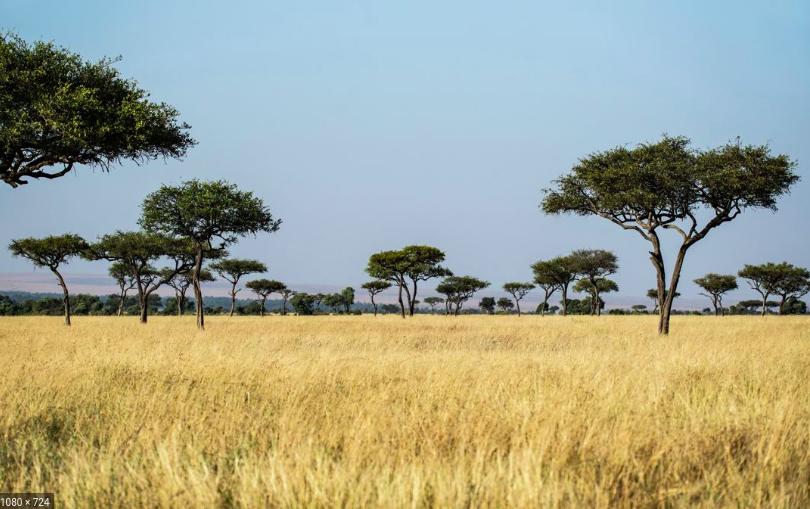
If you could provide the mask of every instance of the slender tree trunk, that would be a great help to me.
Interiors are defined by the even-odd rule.
[[[601,307],[600,295],[598,290],[599,289],[595,290],[595,301],[594,305],[596,310],[596,314],[599,318],[601,315]]]
[[[686,253],[689,246],[683,243],[678,252],[673,268],[670,285],[665,298],[661,311],[661,321],[662,329],[660,333],[665,335],[669,335],[669,328],[672,305],[677,288]]]
[[[412,316],[414,315],[415,305],[417,294],[417,282],[415,279],[413,282],[413,292],[409,297],[409,315]]]
[[[63,289],[63,298],[65,325],[70,327],[71,323],[71,309],[70,305],[69,292],[65,281],[61,275],[55,267],[51,267],[51,271],[57,276],[59,286]]]
[[[141,273],[136,274],[136,279],[138,295],[138,300],[140,309],[139,318],[139,322],[143,324],[147,324],[147,304],[148,294],[147,296],[141,280]]]
[[[233,316],[235,312],[235,307],[236,297],[237,293],[236,288],[238,280],[234,280],[232,283],[231,298],[231,304],[230,315],[228,316]]]
[[[761,315],[763,318],[766,314],[766,307],[768,294],[761,292],[760,292],[762,296],[762,306]]]
[[[787,297],[787,294],[782,294],[778,313],[780,316],[784,315],[784,310]]]
[[[567,295],[568,285],[565,285],[561,287],[562,293],[562,314],[563,316],[567,316],[567,308],[568,302]]]
[[[660,242],[655,232],[650,232],[653,249],[650,253],[650,259],[656,271],[657,291],[657,306],[659,313],[658,334],[668,334],[669,322],[669,310],[664,314],[665,301],[668,299],[666,288],[666,270],[660,247]]]
[[[400,283],[398,286],[399,291],[398,292],[398,298],[401,309],[401,315],[404,320],[405,317],[405,308],[403,300],[402,291],[403,293],[403,284]]]
[[[287,314],[287,306],[286,308],[287,302],[287,297],[286,295],[282,295],[282,316],[286,316]]]
[[[260,312],[260,316],[263,317],[265,316],[265,310],[266,296],[264,297],[262,297],[261,302]]]
[[[402,287],[405,293],[405,301],[406,301],[408,305],[408,309],[410,310],[410,304],[412,299],[411,296],[410,290],[407,284],[406,284],[403,279],[403,285]]]
[[[140,310],[140,323],[146,324],[148,320],[148,302],[151,292],[144,292],[144,293],[141,299]]]
[[[374,315],[376,318],[377,314],[377,306],[375,302],[374,295],[375,294],[370,294],[371,302],[373,306],[374,311]]]
[[[115,315],[119,317],[122,316],[124,304],[125,303],[126,295],[127,291],[122,288],[121,294],[120,295],[120,299],[117,311],[117,315]]]
[[[175,292],[177,311],[177,315],[178,317],[183,315],[184,307],[184,300],[181,296],[181,292],[177,289]]]
[[[195,261],[192,276],[192,282],[195,299],[195,303],[197,322],[197,328],[200,330],[204,330],[205,326],[204,313],[203,298],[201,289],[200,274],[202,268],[203,258],[203,249],[201,245],[197,247],[197,252],[195,255]]]

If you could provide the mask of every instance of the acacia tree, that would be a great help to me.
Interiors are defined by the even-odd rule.
[[[526,282],[508,282],[503,285],[503,290],[510,294],[514,300],[515,307],[519,316],[521,316],[521,311],[519,302],[533,289],[536,288],[534,284]]]
[[[804,268],[794,266],[790,264],[784,263],[782,269],[782,275],[774,288],[773,293],[780,296],[779,312],[780,316],[786,313],[786,303],[790,300],[797,301],[806,294],[810,292],[810,271]]]
[[[687,251],[715,228],[734,219],[748,208],[763,208],[775,210],[777,198],[786,193],[799,178],[794,172],[795,163],[785,155],[772,156],[768,146],[743,146],[738,143],[732,143],[713,149],[701,151],[692,149],[688,138],[664,136],[659,142],[639,145],[634,148],[619,147],[590,155],[580,160],[570,172],[555,181],[555,189],[546,189],[541,208],[548,214],[570,213],[603,217],[626,230],[635,232],[651,244],[650,258],[656,272],[658,298],[660,310],[658,332],[668,334],[672,304]],[[669,285],[659,235],[662,230],[672,230],[680,236],[681,242],[676,254]]]
[[[562,315],[566,317],[568,309],[568,290],[571,284],[575,282],[579,277],[578,259],[573,256],[570,255],[566,256],[559,256],[546,261],[539,261],[532,265],[532,269],[535,275],[535,281],[539,287],[543,288],[546,294],[542,313],[544,313],[547,301],[551,294],[558,288],[561,292]]]
[[[164,186],[147,196],[143,203],[140,224],[146,230],[192,240],[195,251],[195,258],[192,270],[192,283],[195,299],[198,329],[204,329],[204,309],[202,303],[202,294],[199,276],[206,251],[213,250],[215,240],[220,250],[237,241],[239,237],[260,232],[276,232],[282,222],[274,218],[261,199],[249,192],[241,191],[233,184],[222,181],[209,181],[190,180],[179,186]]]
[[[573,288],[574,291],[580,293],[588,293],[590,300],[590,315],[601,315],[601,310],[605,304],[600,295],[606,293],[619,291],[617,283],[607,278],[599,278],[594,280],[586,279],[581,279],[577,281]]]
[[[189,269],[171,276],[172,268],[167,268],[162,271],[163,275],[169,277],[165,284],[175,290],[175,299],[177,306],[177,313],[179,317],[185,315],[188,288],[192,285],[192,276]],[[205,282],[211,282],[216,280],[213,274],[208,269],[203,269],[200,274],[200,281]]]
[[[278,281],[274,281],[266,279],[259,279],[257,280],[250,281],[245,284],[246,287],[256,293],[260,300],[260,316],[265,317],[265,307],[266,301],[269,295],[278,291],[279,291]]]
[[[539,261],[531,266],[534,274],[534,281],[537,287],[544,291],[543,303],[539,306],[541,316],[544,316],[548,307],[548,302],[551,296],[559,289],[556,265],[550,261]]]
[[[489,282],[485,281],[469,276],[449,276],[442,281],[436,288],[436,292],[446,295],[445,299],[449,313],[452,306],[454,305],[453,314],[457,316],[465,302],[471,298],[477,292],[489,286]]]
[[[505,313],[509,313],[513,307],[515,307],[513,301],[506,297],[502,297],[497,300],[497,307],[501,309],[501,311]]]
[[[785,270],[789,264],[785,263],[777,264],[769,262],[761,265],[746,265],[738,272],[738,276],[746,280],[749,286],[761,296],[761,316],[765,316],[767,311],[767,298],[775,292],[780,279],[784,276]]]
[[[127,270],[135,282],[140,310],[140,322],[145,324],[148,320],[149,298],[159,287],[167,283],[180,273],[188,272],[193,265],[194,257],[194,249],[189,241],[146,232],[117,232],[103,236],[95,243],[91,245],[88,254],[89,258],[106,260],[121,263]],[[172,265],[159,271],[153,264],[162,258],[167,258]],[[213,251],[210,256],[218,256]]]
[[[123,313],[123,309],[127,294],[131,290],[135,288],[136,282],[126,264],[119,262],[113,262],[108,269],[109,274],[116,282],[119,288],[119,303],[116,315],[120,317]]]
[[[703,289],[705,293],[700,293],[711,300],[715,316],[725,316],[725,311],[722,302],[723,295],[728,292],[738,288],[735,275],[721,275],[713,273],[709,273],[702,277],[694,280],[694,283]]]
[[[418,283],[432,278],[450,276],[451,272],[439,264],[444,261],[445,255],[441,250],[430,246],[410,245],[400,250],[384,251],[372,255],[369,260],[366,271],[373,278],[389,281],[398,287],[398,298],[403,318],[405,317],[406,307],[403,298],[403,290],[406,295],[407,306],[409,314],[413,317],[417,299]]]
[[[39,42],[30,45],[17,36],[0,34],[0,179],[14,188],[28,183],[29,179],[55,179],[82,165],[108,170],[113,164],[128,160],[140,162],[158,158],[181,158],[195,142],[188,133],[189,125],[178,121],[178,112],[169,105],[150,101],[148,92],[138,88],[135,81],[121,77],[113,65],[116,60],[104,59],[97,62],[86,62],[78,55],[51,43]]]
[[[378,309],[375,300],[375,296],[379,294],[392,286],[392,285],[389,281],[381,280],[372,280],[374,281],[369,281],[361,285],[361,289],[362,288],[368,291],[370,297],[371,303],[374,309],[374,316],[377,316]]]
[[[88,248],[88,243],[80,236],[73,234],[64,234],[57,236],[49,236],[42,238],[26,238],[14,240],[8,245],[12,255],[28,259],[36,266],[48,268],[56,277],[63,292],[63,297],[65,325],[71,326],[71,313],[69,293],[66,283],[59,270],[60,266],[67,264],[70,258],[84,255]]]
[[[210,269],[217,273],[222,278],[231,283],[231,291],[230,289],[231,303],[230,316],[234,316],[236,301],[236,297],[240,289],[237,289],[238,282],[243,276],[255,273],[263,273],[268,270],[265,264],[256,260],[242,259],[223,259],[211,264]]]
[[[424,302],[430,306],[431,313],[435,313],[435,306],[438,304],[444,303],[444,299],[440,297],[434,296],[429,296],[424,299]]]
[[[570,255],[576,260],[577,270],[580,276],[589,283],[592,300],[592,314],[601,315],[601,305],[599,305],[601,288],[605,286],[607,281],[606,276],[613,274],[618,270],[617,256],[610,251],[602,250],[576,250]],[[598,282],[603,281],[601,285]],[[607,291],[613,291],[611,288]],[[609,284],[606,288],[610,288]]]
[[[483,297],[479,302],[479,308],[484,311],[488,314],[494,314],[495,310],[496,302],[493,297]]]
[[[287,316],[287,304],[289,299],[294,296],[296,292],[288,288],[283,283],[277,282],[273,282],[276,283],[276,292],[279,293],[282,299],[282,316]]]

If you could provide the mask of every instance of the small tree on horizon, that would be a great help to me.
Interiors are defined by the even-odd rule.
[[[581,279],[577,281],[573,288],[575,292],[588,294],[590,298],[590,315],[601,315],[601,310],[605,304],[604,300],[600,296],[601,294],[619,291],[619,287],[615,281],[605,278],[599,278],[594,280],[588,279]]]
[[[267,266],[260,261],[248,259],[224,259],[210,264],[209,268],[231,284],[231,291],[230,289],[231,303],[230,316],[234,316],[237,295],[240,290],[236,287],[242,277],[251,274],[267,272]]]
[[[570,285],[576,281],[579,277],[579,273],[578,260],[570,254],[566,256],[559,256],[546,261],[539,261],[532,265],[532,269],[535,276],[535,281],[538,286],[544,289],[545,295],[544,303],[547,304],[547,300],[558,288],[561,292],[562,315],[566,316],[568,312],[568,292]]]
[[[583,249],[573,251],[571,255],[575,261],[577,267],[577,271],[583,280],[588,281],[593,304],[593,314],[600,316],[602,307],[600,297],[601,291],[618,291],[618,286],[614,290],[615,283],[606,278],[607,276],[615,273],[618,269],[618,261],[616,255],[609,251],[596,249]],[[612,286],[606,282],[614,283]]]
[[[444,299],[440,297],[436,296],[429,296],[424,299],[424,302],[430,306],[430,309],[431,313],[435,313],[435,305],[440,304],[444,303]]]
[[[124,306],[128,292],[136,287],[136,282],[129,270],[128,266],[121,262],[115,262],[110,265],[108,271],[109,275],[115,280],[119,288],[118,299],[119,297],[119,303],[116,314],[118,317],[122,316]]]
[[[485,281],[469,276],[449,276],[442,281],[436,288],[436,292],[446,295],[445,300],[449,314],[452,306],[454,306],[453,314],[457,316],[465,302],[472,298],[475,293],[489,286],[489,282]]]
[[[381,280],[372,280],[374,281],[369,281],[364,284],[360,287],[368,291],[372,305],[374,310],[374,316],[377,316],[378,307],[375,301],[375,296],[390,288],[392,285],[389,281]]]
[[[171,268],[165,268],[162,275],[167,278],[165,284],[175,290],[175,298],[177,305],[177,315],[181,316],[185,315],[187,298],[187,290],[192,284],[192,276],[189,269],[175,274]],[[216,280],[213,274],[210,270],[204,268],[200,274],[200,281],[205,282],[212,282]]]
[[[65,325],[71,326],[71,311],[69,291],[65,281],[59,270],[60,266],[67,264],[70,258],[86,255],[89,245],[83,238],[75,234],[64,234],[56,236],[49,236],[41,238],[26,238],[13,240],[9,245],[9,249],[12,255],[30,260],[35,266],[47,268],[55,275],[63,292],[63,300]]]
[[[259,279],[255,280],[249,281],[245,284],[245,287],[253,291],[260,298],[260,306],[259,310],[261,318],[265,316],[266,307],[265,306],[268,296],[272,294],[286,289],[286,285],[278,281],[266,279]]]
[[[602,217],[626,230],[635,232],[651,245],[650,258],[656,272],[659,309],[658,334],[668,334],[673,299],[676,292],[687,251],[717,227],[733,220],[749,207],[776,210],[776,200],[800,179],[794,172],[795,164],[787,155],[772,156],[767,145],[755,146],[732,143],[713,149],[700,151],[692,149],[688,138],[665,136],[656,143],[641,144],[634,148],[619,147],[583,157],[569,173],[558,178],[553,189],[546,189],[542,204],[543,211],[549,214],[570,213]],[[681,237],[681,243],[676,254],[668,287],[666,279],[667,274],[659,235],[664,230],[672,230]]]
[[[709,273],[702,277],[694,280],[694,283],[704,290],[705,293],[700,293],[710,299],[713,307],[715,316],[725,316],[725,311],[722,303],[723,295],[728,292],[738,288],[736,277],[732,275],[722,275],[714,273]]]
[[[497,306],[501,311],[508,314],[515,305],[511,299],[504,297],[497,299]]]
[[[535,288],[534,284],[526,282],[508,282],[503,285],[503,290],[512,295],[518,316],[521,316],[520,302],[531,290]]]
[[[479,302],[479,308],[484,311],[488,314],[494,314],[496,305],[496,300],[492,297],[483,297]]]

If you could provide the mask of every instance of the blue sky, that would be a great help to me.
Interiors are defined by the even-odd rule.
[[[810,147],[810,2],[578,2],[574,7],[562,2],[265,2],[141,1],[137,2],[5,0],[0,6],[0,27],[31,39],[50,39],[91,59],[121,55],[119,69],[161,100],[177,106],[199,143],[182,162],[126,164],[105,175],[84,170],[57,181],[35,182],[21,189],[0,188],[0,240],[72,231],[90,238],[120,228],[135,228],[141,199],[160,185],[192,178],[225,178],[260,195],[284,222],[280,233],[243,240],[231,253],[268,262],[271,276],[297,285],[360,285],[369,253],[413,243],[433,244],[446,251],[450,269],[500,283],[530,279],[530,263],[578,248],[606,248],[617,252],[623,269],[615,276],[625,295],[643,295],[654,279],[643,241],[599,219],[544,216],[538,209],[542,188],[590,151],[655,139],[663,133],[690,136],[698,148],[717,145],[739,136],[747,143],[766,143],[797,160],[803,180],[780,205],[780,212],[752,211],[711,234],[690,252],[682,281],[684,295],[698,295],[690,280],[707,272],[735,272],[743,264],[779,260],[810,266],[810,237],[807,233]],[[32,273],[31,265],[1,250],[0,273]],[[104,264],[76,262],[69,269],[76,274],[105,273]]]

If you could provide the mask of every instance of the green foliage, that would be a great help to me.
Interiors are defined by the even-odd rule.
[[[368,291],[370,295],[374,296],[388,289],[393,285],[389,282],[384,280],[374,280],[365,283],[360,287]]]
[[[716,227],[734,219],[747,208],[776,209],[776,200],[800,179],[794,172],[795,164],[785,155],[772,156],[767,146],[743,146],[738,143],[731,143],[715,149],[701,151],[691,149],[688,138],[664,136],[660,141],[631,148],[619,147],[582,158],[569,173],[556,180],[554,189],[546,189],[541,208],[548,214],[570,213],[602,217],[627,230],[634,231],[652,244],[651,260],[656,270],[659,286],[663,286],[666,272],[659,236],[659,229],[669,229],[678,233],[682,240],[676,257],[667,294],[675,295],[686,251]],[[659,333],[668,333],[672,299],[666,297],[659,322]]]
[[[496,302],[493,297],[483,297],[479,302],[479,308],[489,314],[493,314],[495,310]]]
[[[179,186],[163,186],[158,190],[148,195],[143,202],[140,223],[143,228],[150,232],[191,239],[198,245],[210,246],[213,239],[218,239],[222,248],[234,242],[241,236],[263,232],[273,232],[278,230],[281,221],[275,219],[260,199],[251,192],[240,191],[235,185],[222,181],[214,181],[206,182],[194,179],[186,182]]]
[[[295,312],[299,315],[313,315],[316,310],[316,296],[302,292],[299,292],[292,296],[290,302]]]
[[[440,250],[432,246],[411,245],[399,250],[385,251],[374,254],[370,257],[366,270],[369,275],[377,279],[389,281],[396,285],[407,294],[409,309],[411,316],[413,314],[417,297],[418,282],[438,277],[452,276],[451,272],[439,264],[445,260],[445,254]],[[410,281],[411,287],[407,287]]]
[[[713,273],[709,273],[702,277],[694,280],[694,283],[700,287],[706,292],[701,294],[709,297],[715,310],[715,314],[724,314],[725,312],[722,303],[722,298],[724,294],[738,288],[736,277],[732,275],[721,275]]]
[[[74,234],[65,234],[57,236],[49,236],[41,238],[28,238],[13,240],[9,245],[9,249],[14,256],[27,258],[37,266],[57,270],[59,266],[66,264],[69,258],[83,255],[87,252],[89,245],[82,237]]]
[[[106,59],[95,62],[86,62],[78,55],[51,43],[38,42],[30,45],[15,35],[0,35],[0,179],[13,187],[26,184],[30,178],[55,178],[63,176],[77,165],[89,165],[107,170],[113,164],[126,160],[141,162],[157,158],[181,158],[195,142],[188,134],[189,126],[178,121],[178,112],[169,105],[150,101],[148,93],[138,87],[135,81],[123,78],[113,66],[114,61]]]
[[[503,297],[498,299],[497,303],[497,307],[503,312],[507,313],[511,311],[515,306],[513,302],[508,298]]]
[[[471,298],[477,292],[489,286],[489,282],[485,281],[469,276],[450,276],[446,278],[437,286],[436,291],[446,296],[445,300],[450,304],[455,305],[454,314],[458,315],[464,303]]]
[[[235,285],[239,280],[243,276],[254,273],[262,273],[267,271],[267,266],[263,263],[257,260],[241,259],[223,259],[209,265],[210,270],[216,272],[219,276]]]

